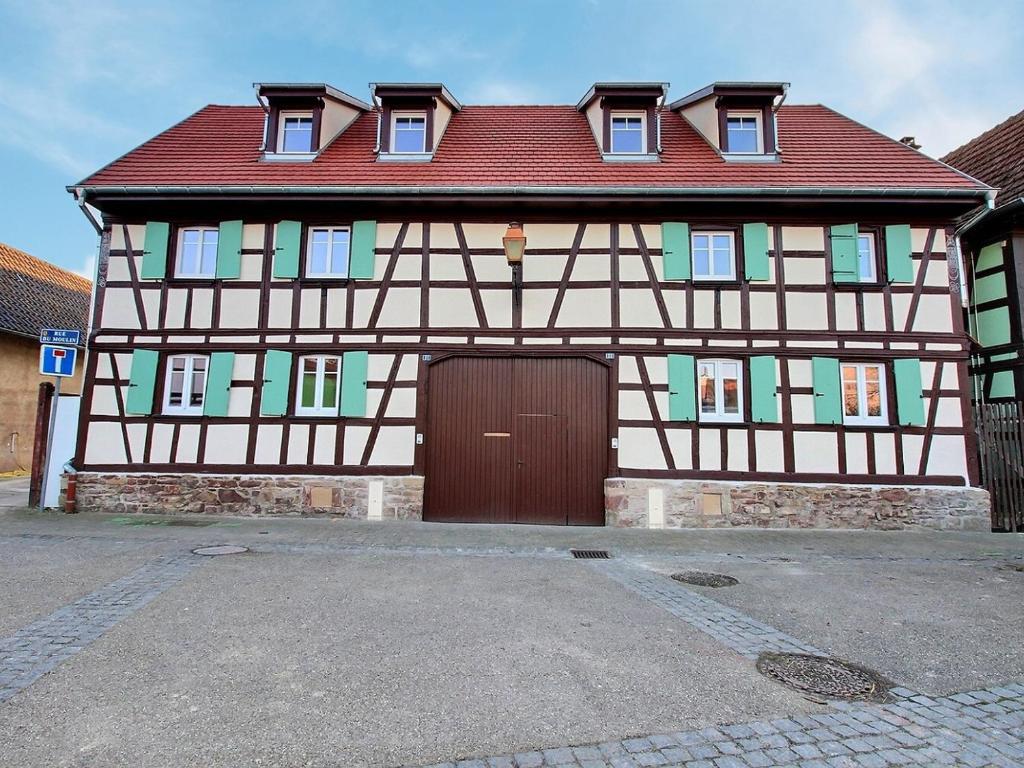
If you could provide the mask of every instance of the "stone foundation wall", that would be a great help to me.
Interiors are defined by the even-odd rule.
[[[961,531],[991,531],[989,493],[983,489],[967,487],[929,487],[711,482],[633,478],[612,478],[605,481],[606,525],[619,527],[714,528],[738,527],[906,530],[919,529]],[[657,525],[657,508],[659,491],[664,525]],[[651,490],[654,494],[655,524],[651,525]]]
[[[171,474],[107,474],[83,472],[77,475],[77,507],[81,510],[120,513],[264,515],[309,515],[364,519],[368,518],[370,483],[378,480],[382,485],[381,520],[422,519],[423,481],[422,476],[342,476]]]

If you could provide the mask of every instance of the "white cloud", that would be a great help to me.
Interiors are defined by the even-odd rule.
[[[492,79],[479,81],[469,86],[463,98],[468,103],[491,104],[529,104],[544,103],[544,99],[536,87],[524,83],[507,80]]]
[[[85,257],[80,268],[71,270],[73,273],[92,281],[95,276],[96,256],[93,254]]]

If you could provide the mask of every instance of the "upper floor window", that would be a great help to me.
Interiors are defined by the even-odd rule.
[[[742,421],[742,387],[741,362],[733,360],[700,360],[697,365],[697,373],[700,408],[700,420],[705,421]]]
[[[311,113],[299,112],[280,112],[280,125],[278,133],[278,141],[277,152],[282,153],[307,153],[312,152],[313,119]]]
[[[218,238],[218,228],[195,227],[181,229],[179,233],[177,260],[175,272],[175,277],[202,278],[211,278],[215,276]]]
[[[164,413],[186,415],[193,414],[202,415],[203,405],[206,382],[208,360],[207,356],[189,355],[175,355],[168,358],[163,410]]]
[[[306,273],[307,277],[345,278],[349,275],[350,227],[312,227],[309,231]]]
[[[763,148],[761,124],[761,114],[757,112],[731,112],[727,112],[726,123],[727,134],[726,141],[726,152],[741,154],[763,154]]]
[[[884,370],[881,364],[845,363],[841,366],[842,374],[843,400],[843,423],[849,425],[886,425],[884,410],[885,389]]]
[[[340,357],[318,355],[301,357],[299,363],[299,384],[297,393],[296,414],[308,416],[337,416],[341,362]]]
[[[646,115],[642,112],[631,113],[619,112],[613,112],[610,117],[610,152],[614,154],[642,154],[646,152]]]
[[[693,266],[693,279],[698,280],[736,280],[735,257],[735,241],[733,232],[693,232],[691,239]]]
[[[392,112],[391,153],[426,153],[426,115],[422,112]]]
[[[874,233],[860,233],[858,236],[858,278],[860,282],[877,282],[877,261],[875,239]]]

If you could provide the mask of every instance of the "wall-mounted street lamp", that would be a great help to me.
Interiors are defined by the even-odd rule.
[[[502,240],[503,246],[507,261],[512,271],[513,299],[515,307],[521,306],[522,296],[522,263],[527,239],[520,223],[510,223]]]

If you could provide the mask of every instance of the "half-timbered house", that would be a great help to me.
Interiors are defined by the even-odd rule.
[[[69,189],[102,214],[102,244],[78,453],[79,503],[104,510],[254,513],[326,513],[360,518],[646,526],[988,527],[987,494],[977,488],[959,274],[950,222],[984,200],[988,187],[822,106],[784,106],[785,83],[717,83],[673,102],[662,83],[596,83],[576,106],[468,106],[439,84],[376,84],[366,102],[323,84],[258,84],[256,106],[208,106]]]

